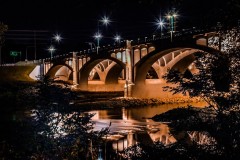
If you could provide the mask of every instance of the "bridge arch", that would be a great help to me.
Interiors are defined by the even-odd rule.
[[[106,58],[92,59],[85,64],[84,65],[79,71],[79,88],[82,90],[89,90],[88,84],[88,80],[89,74],[96,65],[101,64],[102,68],[104,65],[105,62],[106,64],[106,60],[109,60],[113,62],[107,67],[109,68],[103,68],[106,69],[106,74],[105,79],[103,78],[101,78],[105,81],[102,83],[107,84],[117,84],[118,76],[121,72],[123,69],[125,73],[125,68],[126,68],[124,63],[116,58],[112,57],[108,57]]]
[[[215,49],[204,46],[197,46],[193,47],[181,47],[171,48],[163,50],[156,50],[150,53],[141,59],[134,67],[134,83],[132,95],[135,97],[154,97],[155,94],[158,98],[161,94],[165,96],[171,96],[167,94],[162,92],[162,87],[167,85],[165,81],[166,80],[161,79],[161,76],[165,74],[167,71],[167,69],[174,69],[180,70],[178,71],[183,72],[187,70],[190,64],[194,62],[195,58],[194,54],[198,52],[203,52],[214,53],[218,54],[220,51]],[[159,81],[153,81],[152,80],[151,85],[147,84],[146,77],[151,67],[153,67],[156,71],[156,68],[160,69],[160,74],[159,75],[158,73]],[[156,66],[155,62],[156,63],[161,64],[157,67]],[[151,92],[157,92],[155,93],[149,93]],[[142,90],[144,87],[144,91]]]
[[[49,78],[54,78],[54,80],[57,80],[68,81],[73,79],[72,75],[73,69],[72,67],[65,63],[56,63],[54,64],[53,64],[46,74],[46,76],[51,77]]]

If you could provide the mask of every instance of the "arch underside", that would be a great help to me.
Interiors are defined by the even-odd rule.
[[[73,76],[72,73],[72,68],[69,66],[65,64],[55,64],[57,65],[53,65],[49,70],[46,75],[47,76],[50,78],[55,80],[56,81],[64,81],[72,83]]]
[[[175,84],[167,84],[165,80],[161,77],[170,69],[178,70],[182,73],[192,74],[197,72],[197,70],[194,66],[194,62],[195,58],[194,54],[198,52],[204,52],[200,50],[192,48],[172,48],[174,49],[163,50],[165,51],[157,52],[153,53],[152,55],[145,59],[143,59],[136,64],[134,69],[135,71],[135,82],[134,80],[135,85],[132,88],[132,96],[137,97],[160,97],[162,98],[177,97],[181,98],[186,97],[181,94],[177,94],[173,96],[170,92],[163,91],[163,87],[166,86],[175,86]],[[159,79],[155,78],[149,79],[145,77],[147,77],[151,68],[153,68],[157,74]]]
[[[93,91],[121,91],[124,85],[124,81],[119,80],[119,77],[125,69],[125,64],[124,64],[120,61],[114,58],[109,58],[111,59],[99,59],[93,60],[87,63],[80,69],[79,74],[79,84],[78,88],[82,90]],[[94,79],[94,75],[99,75],[96,77],[100,77],[98,79]],[[91,73],[93,73],[92,79],[91,77]]]

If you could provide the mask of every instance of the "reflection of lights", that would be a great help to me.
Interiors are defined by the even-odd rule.
[[[216,145],[217,143],[215,138],[213,137],[211,137],[211,136],[208,132],[202,131],[203,132],[199,131],[187,131],[187,135],[188,134],[190,139],[199,145]]]
[[[37,133],[39,134],[47,136],[51,136],[51,134],[54,138],[58,138],[67,136],[68,134],[76,129],[78,129],[79,126],[74,123],[69,123],[69,121],[76,122],[76,116],[80,117],[84,117],[85,116],[84,114],[80,114],[77,112],[73,112],[70,114],[63,114],[55,112],[48,115],[47,114],[46,120],[49,121],[45,124],[50,128],[49,132],[45,133],[47,132],[45,130]],[[35,121],[39,121],[40,119],[39,115],[41,115],[38,110],[32,110],[30,115]],[[91,122],[89,122],[88,127],[90,127],[93,123]],[[90,116],[92,115],[93,117],[93,114],[87,114]],[[80,121],[79,123],[81,123]]]
[[[165,145],[168,145],[176,142],[176,139],[171,135],[170,134],[169,128],[167,124],[161,123],[157,125],[152,125],[150,124],[154,121],[152,120],[147,119],[146,121],[147,121],[149,125],[147,125],[148,131],[148,133],[153,142],[157,142],[158,141]]]
[[[128,114],[127,114],[128,110],[125,109],[125,108],[122,108],[122,118],[123,120],[127,120],[128,119]],[[127,87],[127,86],[124,86]],[[126,84],[125,84],[126,85]]]
[[[54,112],[56,113],[52,113],[49,117],[53,118],[51,119],[53,120],[49,122],[48,125],[50,128],[50,130],[56,139],[57,138],[62,136],[66,136],[67,134],[64,130],[63,128],[65,119],[66,119],[66,116],[61,115],[63,114],[58,113]]]

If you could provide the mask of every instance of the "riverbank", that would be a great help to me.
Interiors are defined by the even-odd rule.
[[[73,106],[75,106],[72,108],[77,109],[84,110],[107,109],[119,107],[120,108],[124,107],[127,108],[134,107],[151,106],[155,106],[165,104],[178,104],[189,103],[198,102],[202,102],[204,101],[199,98],[173,98],[165,99],[167,98],[162,99],[158,98],[143,98],[125,97],[118,97],[114,98],[111,98],[107,100],[103,100],[80,102],[76,101]]]

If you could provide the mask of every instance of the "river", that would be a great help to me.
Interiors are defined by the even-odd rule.
[[[186,107],[190,105],[197,107],[203,107],[207,105],[205,102],[200,102],[196,103],[192,103],[172,104],[165,104],[157,106],[149,106],[129,108],[121,108],[117,107],[114,109],[100,110],[96,110],[88,111],[88,113],[93,113],[95,114],[92,119],[95,123],[95,130],[100,130],[103,128],[110,126],[110,133],[105,137],[112,142],[112,148],[116,151],[120,152],[124,150],[123,149],[133,145],[139,142],[144,143],[150,144],[156,141],[161,141],[165,145],[167,145],[176,142],[176,140],[169,131],[168,122],[156,122],[150,119],[148,119],[158,114],[160,114],[172,109],[180,107]]]

